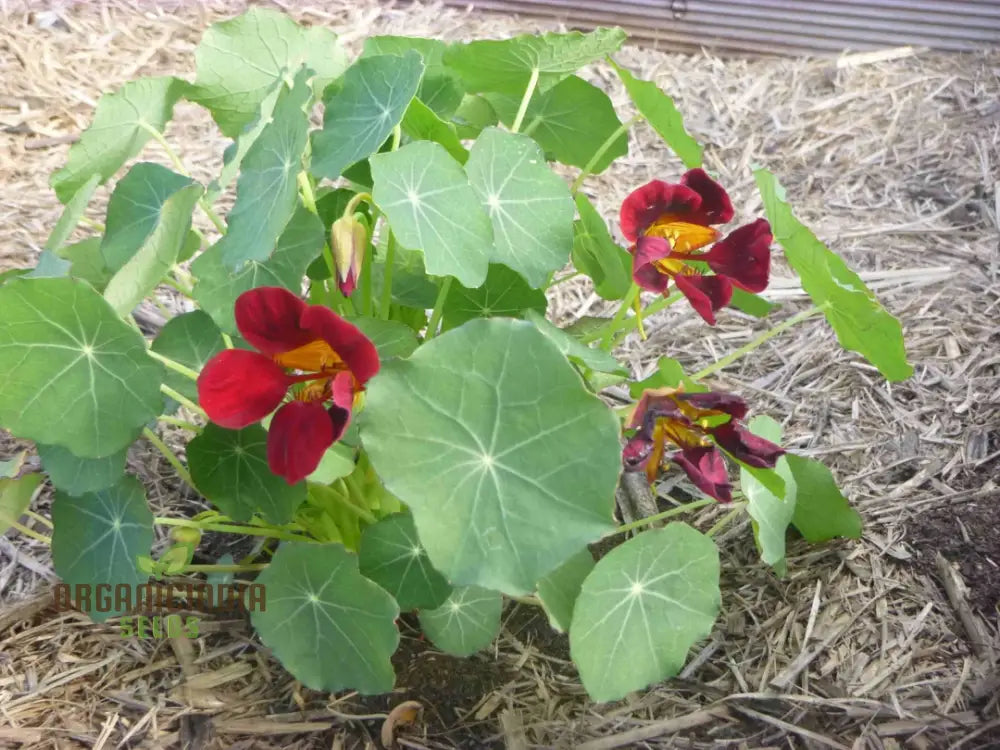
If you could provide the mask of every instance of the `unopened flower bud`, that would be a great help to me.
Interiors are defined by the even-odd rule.
[[[201,539],[201,531],[195,528],[178,526],[172,528],[170,534],[171,539],[177,543],[197,546]]]
[[[343,216],[334,222],[331,229],[331,247],[336,269],[338,286],[343,294],[349,297],[356,287],[364,259],[365,249],[368,242],[368,231],[362,219],[362,213],[349,216]]]

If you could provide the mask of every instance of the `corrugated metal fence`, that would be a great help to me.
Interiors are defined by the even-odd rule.
[[[830,54],[847,50],[860,51],[907,45],[922,46],[944,50],[965,50],[1000,46],[1000,0],[444,0],[449,5],[557,18],[576,28],[616,25],[626,28],[631,35],[662,48],[691,50],[705,47],[733,52],[763,54]]]

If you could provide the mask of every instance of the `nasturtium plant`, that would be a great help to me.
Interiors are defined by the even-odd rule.
[[[398,36],[371,37],[352,61],[331,32],[302,26],[275,10],[258,8],[209,28],[194,54],[193,77],[140,78],[100,97],[93,119],[50,182],[64,210],[34,267],[0,275],[0,427],[35,443],[43,474],[19,458],[0,465],[0,525],[47,539],[19,522],[44,478],[54,487],[52,548],[55,570],[68,584],[135,584],[186,573],[255,575],[266,588],[266,609],[251,611],[258,637],[297,680],[316,690],[390,691],[400,612],[411,613],[435,647],[459,656],[487,648],[498,632],[506,598],[540,606],[554,628],[566,632],[581,681],[594,700],[611,701],[679,673],[692,647],[711,632],[721,604],[717,530],[746,513],[763,563],[784,576],[789,527],[813,544],[861,534],[861,521],[824,465],[784,448],[779,414],[759,414],[743,395],[715,387],[712,376],[796,323],[823,313],[844,347],[866,358],[890,381],[910,376],[900,326],[847,264],[797,219],[775,175],[754,169],[765,215],[738,218],[726,188],[703,166],[703,149],[668,93],[613,60],[626,37],[618,28],[455,43]],[[728,315],[762,318],[763,334],[693,374],[668,355],[644,378],[615,357],[619,342],[656,325],[654,314],[681,300],[706,330]],[[646,185],[632,185],[612,226],[583,191],[587,179],[628,154],[630,130],[649,126],[678,157]],[[186,519],[153,517],[140,481],[126,472],[129,447],[146,440],[212,509]],[[193,178],[165,131],[181,100],[205,107],[229,143],[208,183]],[[681,503],[647,518],[618,522],[615,496],[625,471],[653,486],[668,472]],[[579,275],[612,309],[567,325],[552,321],[546,291]],[[766,297],[773,253],[782,252],[816,306],[772,324],[781,313]],[[190,567],[203,531],[252,535],[262,541],[248,559]],[[591,74],[593,66],[611,67],[639,114],[625,119]],[[714,502],[732,510],[708,530],[672,518]],[[169,318],[159,330],[132,315],[147,300]],[[156,525],[172,526],[171,545],[153,558]],[[104,223],[82,218],[99,197],[108,197]],[[82,598],[75,603],[97,620],[124,611],[100,612]],[[164,286],[184,304],[162,305]],[[618,401],[601,397],[613,384]]]

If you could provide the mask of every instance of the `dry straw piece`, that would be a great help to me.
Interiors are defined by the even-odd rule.
[[[45,590],[54,576],[45,546],[19,536],[0,540],[0,742],[39,748],[190,747],[299,748],[372,747],[388,708],[412,697],[425,706],[422,726],[404,727],[397,737],[399,747],[622,747],[983,748],[1000,746],[1000,711],[992,656],[998,651],[1000,405],[1000,241],[1000,53],[886,55],[837,60],[737,59],[669,54],[628,47],[617,58],[674,95],[691,131],[706,145],[706,163],[729,188],[741,219],[761,211],[748,167],[757,162],[777,173],[800,217],[869,280],[888,309],[902,320],[915,375],[891,386],[857,356],[840,351],[823,321],[811,320],[714,377],[716,386],[742,393],[761,412],[784,418],[788,447],[827,462],[867,521],[863,540],[817,548],[791,543],[788,578],[780,581],[759,565],[747,525],[724,532],[723,614],[710,640],[699,648],[679,678],[609,706],[588,703],[560,642],[525,605],[512,605],[495,650],[462,663],[437,654],[404,633],[399,692],[380,702],[302,690],[258,644],[244,621],[203,622],[203,637],[186,644],[122,639],[113,627],[51,610]],[[193,47],[209,22],[241,11],[242,3],[147,2],[25,3],[0,0],[0,269],[32,263],[60,211],[46,177],[65,161],[68,145],[86,125],[99,94],[141,74],[191,74]],[[425,5],[320,0],[279,5],[303,22],[331,27],[355,53],[366,35],[387,33],[466,39],[558,28],[551,24]],[[651,319],[647,342],[631,336],[618,353],[642,377],[667,352],[695,370],[759,334],[768,324],[727,312],[712,331],[679,305]],[[650,130],[638,127],[627,157],[585,186],[609,222],[629,189],[652,178],[675,178],[683,168]],[[197,179],[214,170],[226,145],[203,112],[181,104],[167,134]],[[143,476],[157,514],[189,515],[203,507],[170,477],[169,467],[140,447],[130,455],[130,470]],[[551,305],[559,323],[609,311],[584,280],[556,286]],[[962,618],[976,618],[974,645],[941,584],[934,560],[939,550],[968,587]],[[771,294],[790,316],[805,304],[791,273],[778,261]],[[631,108],[613,74],[589,71],[627,117]],[[25,446],[0,433],[0,457]],[[704,529],[719,518],[711,507],[692,520]],[[167,162],[152,144],[142,158]],[[43,492],[35,509],[47,513],[49,497]]]

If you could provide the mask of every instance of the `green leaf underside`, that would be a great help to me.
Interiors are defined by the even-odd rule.
[[[348,320],[357,327],[370,339],[377,349],[380,360],[384,361],[396,357],[408,357],[419,346],[415,331],[404,323],[394,320],[385,320],[368,317],[349,317]]]
[[[627,37],[621,29],[599,28],[589,33],[572,32],[561,34],[523,35],[500,41],[488,40],[452,45],[444,52],[443,63],[459,74],[469,92],[500,92],[519,96],[525,91],[533,70],[539,70],[537,89],[540,93],[546,91],[580,68],[617,50]]]
[[[455,584],[478,585],[512,594],[531,592],[538,580],[570,555],[609,530],[614,490],[621,464],[617,421],[597,398],[589,394],[563,355],[530,323],[508,319],[479,319],[447,332],[420,347],[408,360],[390,361],[368,385],[367,404],[361,418],[362,441],[386,488],[411,508],[421,540],[434,566]]]
[[[139,428],[161,413],[163,401],[159,388],[163,375],[162,366],[148,357],[141,335],[118,317],[108,304],[87,283],[62,277],[58,279],[14,279],[0,287],[0,307],[4,312],[0,325],[0,424],[16,435],[44,443],[64,446],[80,457],[93,458],[114,454],[132,442]]]
[[[786,540],[787,528],[793,517],[796,505],[796,484],[789,467],[787,458],[783,456],[778,461],[774,470],[783,479],[785,491],[783,496],[775,495],[743,467],[740,472],[740,485],[748,501],[748,512],[753,520],[754,532],[763,561],[783,573],[785,568]],[[755,434],[780,445],[782,434],[781,425],[770,417],[761,415],[751,419],[747,426]]]
[[[348,59],[335,34],[321,27],[302,28],[285,14],[265,8],[251,8],[241,16],[214,24],[205,33],[195,52],[197,76],[191,98],[209,109],[223,134],[235,139],[244,128],[257,118],[262,103],[272,91],[276,81],[284,78],[287,82],[304,64],[315,73],[312,88],[318,94],[347,67]]]
[[[816,305],[821,306],[841,345],[846,349],[860,353],[890,381],[901,381],[911,376],[914,368],[907,362],[901,326],[898,320],[885,310],[857,274],[850,269],[839,256],[832,252],[805,226],[797,220],[785,199],[785,190],[769,171],[757,168],[753,172],[775,237],[784,249],[786,257],[801,279],[803,287]]]
[[[419,611],[418,617],[422,630],[432,643],[443,651],[454,656],[467,657],[489,646],[499,633],[503,602],[501,593],[474,586],[457,587],[439,608]]]
[[[744,290],[734,286],[733,293],[729,306],[740,310],[754,317],[763,318],[767,316],[771,311],[780,306],[776,303],[771,302],[756,294],[748,292]]]
[[[43,250],[58,254],[84,215],[90,200],[97,187],[102,180],[100,174],[93,174],[82,183],[69,198],[64,210],[45,243]]]
[[[105,263],[114,273],[104,289],[104,297],[121,316],[127,314],[149,294],[177,261],[187,240],[194,208],[203,191],[201,186],[156,164],[141,163],[134,166],[116,187],[109,202],[106,233],[101,250]]]
[[[666,528],[648,530],[610,551],[584,581],[574,609],[570,633],[570,651],[587,692],[597,702],[617,700],[634,691],[678,674],[692,645],[709,634],[720,607],[718,550],[712,540],[684,523],[671,523]]]
[[[402,120],[403,131],[414,140],[427,140],[436,142],[443,146],[449,154],[460,163],[464,164],[468,159],[469,153],[462,144],[457,134],[456,125],[442,120],[427,104],[415,97],[410,103]]]
[[[80,140],[70,148],[66,166],[53,174],[50,183],[61,202],[65,203],[96,174],[99,178],[99,183],[103,183],[122,167],[126,161],[138,154],[151,137],[150,129],[162,133],[172,116],[174,105],[188,87],[188,83],[173,77],[141,78],[124,84],[117,92],[103,95],[98,102],[92,123],[81,135]]]
[[[672,98],[665,93],[653,82],[635,78],[629,70],[612,63],[624,85],[629,96],[641,114],[657,132],[671,150],[678,156],[688,169],[702,166],[702,147],[686,130],[680,113],[677,109]]]
[[[103,291],[111,276],[111,272],[106,267],[101,251],[101,237],[93,237],[62,247],[56,254],[70,263],[69,275],[87,282],[98,291]]]
[[[267,590],[267,607],[251,614],[252,623],[264,643],[272,649],[284,667],[297,679],[311,689],[329,692],[352,688],[363,694],[381,694],[393,689],[394,675],[389,658],[399,643],[399,633],[394,623],[400,609],[388,593],[360,574],[356,557],[339,544],[321,544],[282,543],[268,567],[257,579]]]
[[[199,372],[212,357],[226,347],[219,328],[208,314],[200,310],[195,310],[178,316],[169,320],[151,345],[151,349],[155,352]],[[167,385],[193,401],[197,402],[198,398],[196,383],[188,377],[168,369],[165,374],[164,381]]]
[[[847,500],[839,490],[829,469],[818,461],[789,453],[786,458],[797,489],[794,514],[792,522],[807,541],[814,543],[821,543],[837,537],[860,538],[862,531],[862,520],[860,514],[850,506]]]
[[[574,266],[593,280],[596,293],[606,300],[620,300],[626,295],[632,281],[632,256],[613,241],[605,222],[596,209],[585,195],[578,193],[574,199],[581,220],[575,223],[572,259]]]
[[[452,121],[456,124],[459,137],[463,139],[475,139],[483,129],[492,125],[496,125],[499,121],[498,115],[486,97],[482,95],[465,95],[452,117]]]
[[[532,137],[549,156],[564,164],[584,167],[603,144],[621,125],[611,100],[601,89],[576,76],[570,76],[545,93],[533,98],[524,117],[524,132]],[[597,174],[603,171],[617,158],[628,155],[628,134],[622,133],[592,168],[590,173]],[[505,124],[513,124],[520,103],[519,96],[490,95],[489,99]]]
[[[200,307],[211,316],[221,330],[231,335],[237,333],[233,309],[237,297],[247,290],[261,286],[280,286],[299,293],[302,279],[309,262],[321,252],[324,241],[324,229],[319,219],[303,207],[299,207],[285,228],[271,257],[262,262],[250,261],[240,271],[232,273],[224,266],[219,255],[210,249],[194,260],[191,267],[198,281],[194,289],[194,296]]]
[[[271,120],[248,151],[243,160],[238,180],[236,201],[227,218],[228,232],[207,252],[219,255],[224,265],[232,271],[240,271],[248,261],[265,262],[275,250],[275,245],[295,211],[298,203],[297,175],[302,170],[302,156],[307,144],[308,116],[303,109],[311,94],[306,78],[307,72],[303,69],[296,76],[294,85],[279,97]]]
[[[24,513],[29,508],[32,496],[42,481],[42,475],[37,473],[31,473],[15,479],[7,477],[0,478],[0,534],[5,533]]]
[[[530,309],[525,315],[526,319],[536,326],[540,332],[553,342],[564,356],[595,371],[628,376],[628,371],[619,364],[610,354],[600,349],[591,347],[581,342],[565,331],[547,320],[544,315]]]
[[[355,470],[354,450],[341,442],[337,442],[325,451],[316,469],[307,477],[307,481],[322,484],[329,484],[339,479],[350,475]]]
[[[52,510],[53,531],[52,554],[55,571],[63,581],[72,587],[78,584],[128,584],[133,588],[147,581],[148,576],[139,572],[136,559],[138,555],[149,555],[153,537],[153,517],[147,505],[143,487],[133,476],[125,475],[118,483],[101,491],[76,497],[57,491]],[[111,612],[88,611],[93,620],[102,621],[124,611],[113,607]]]
[[[523,275],[531,286],[538,288],[546,283],[550,272],[567,265],[573,244],[573,220],[575,209],[568,187],[563,179],[550,170],[540,149],[529,137],[494,128],[489,128],[483,131],[472,148],[466,170],[469,180],[491,222],[495,247],[490,261],[503,263]]]
[[[537,594],[548,616],[551,625],[562,633],[570,629],[576,600],[580,592],[583,582],[596,565],[593,556],[586,547],[571,557],[556,569],[539,581]]]
[[[472,289],[457,285],[453,285],[445,302],[443,320],[443,330],[452,329],[469,320],[480,317],[517,317],[530,309],[543,314],[548,304],[544,291],[531,288],[521,275],[501,264],[490,264],[486,279],[482,286]]]
[[[412,516],[408,513],[399,513],[387,517],[365,529],[362,536],[359,557],[361,573],[377,583],[395,598],[401,610],[432,609],[441,606],[448,598],[452,590],[450,584],[432,565],[418,538]]]
[[[34,269],[25,269],[25,278],[62,278],[68,276],[71,270],[72,263],[62,258],[54,252],[49,250],[43,250],[39,255],[38,261]]]
[[[38,444],[37,449],[42,465],[54,487],[68,494],[76,496],[105,489],[115,484],[122,476],[125,470],[127,447],[106,457],[94,459],[79,458],[65,448],[59,446]]]
[[[323,129],[313,134],[311,171],[318,176],[335,179],[350,165],[373,154],[401,121],[417,90],[424,68],[421,56],[413,50],[402,56],[386,55],[361,58],[346,71],[339,89],[324,98],[325,112]]]
[[[282,478],[272,473],[267,462],[267,432],[259,425],[252,425],[241,430],[228,430],[211,423],[187,445],[187,454],[190,470],[196,487],[224,513],[236,521],[248,521],[257,510],[270,522],[280,524],[289,522],[297,507],[306,499],[306,482],[290,485]]]
[[[463,286],[471,288],[479,287],[486,278],[493,240],[490,222],[460,165],[438,143],[419,141],[407,145],[394,152],[375,155],[370,160],[374,186],[374,200],[387,217],[399,243],[407,248],[422,251],[427,273],[437,276],[453,275]]]

